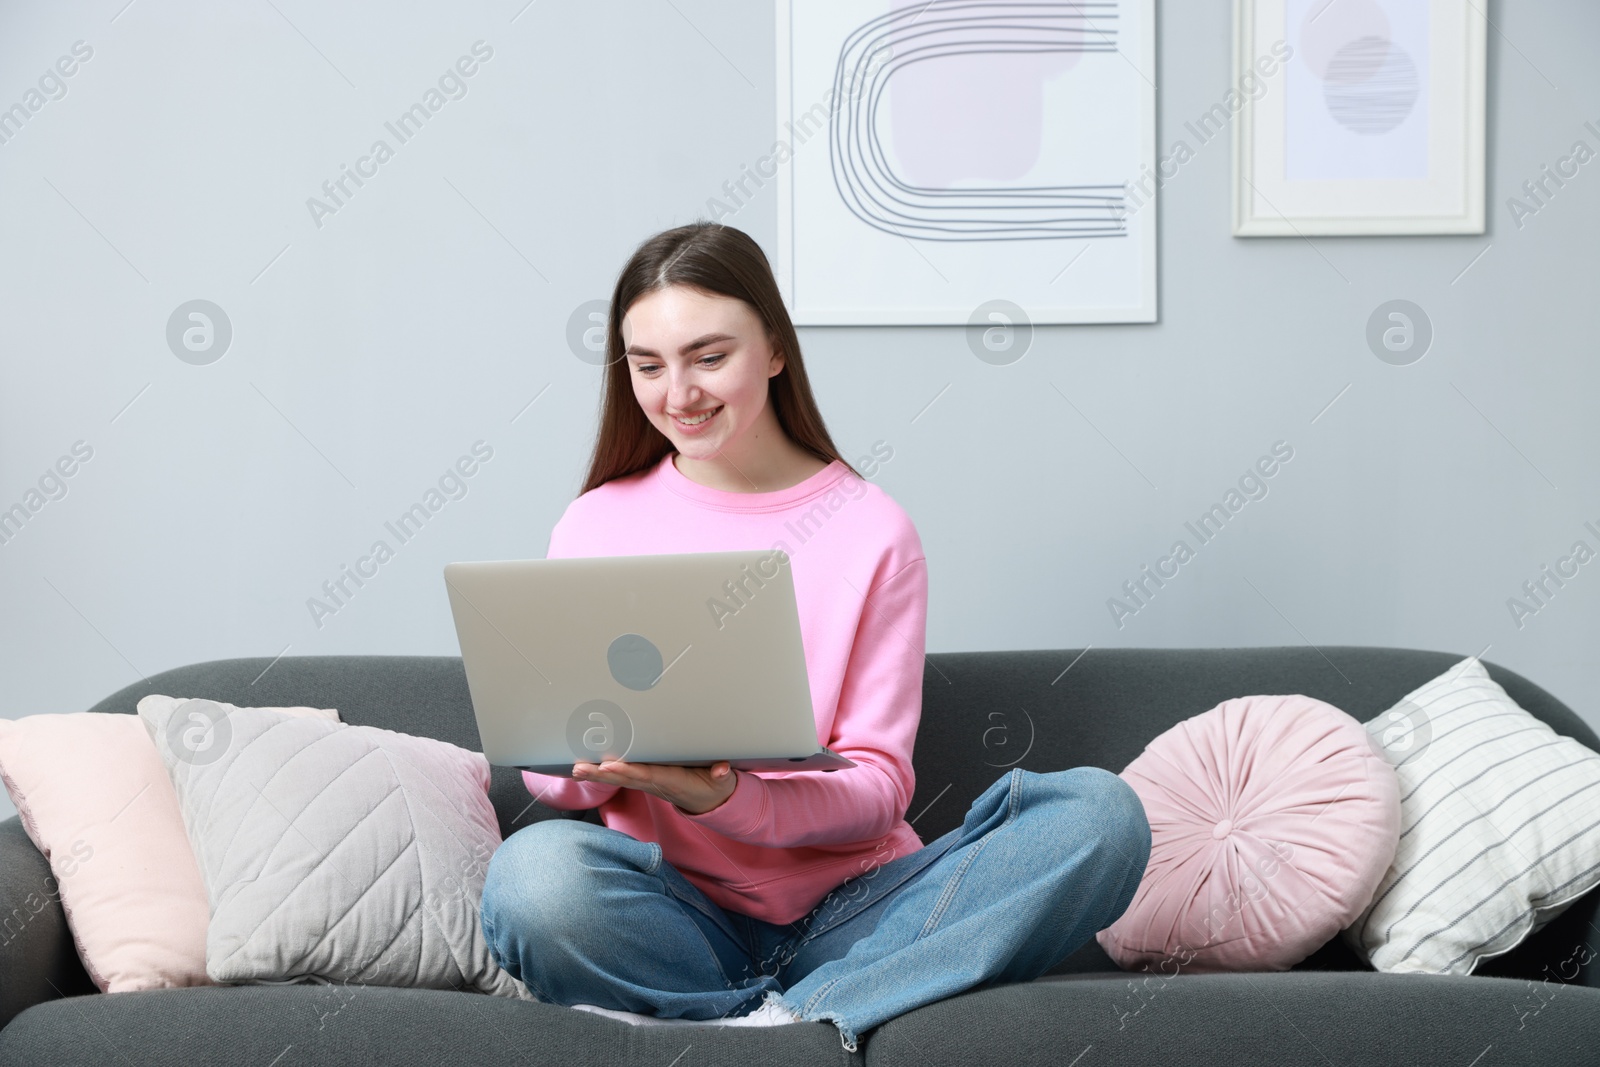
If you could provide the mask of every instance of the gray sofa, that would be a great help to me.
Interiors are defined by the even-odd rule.
[[[1600,919],[1591,893],[1519,948],[1465,977],[1378,974],[1358,963],[1337,937],[1291,972],[1215,975],[1136,975],[1119,971],[1093,939],[1040,981],[974,990],[903,1015],[867,1033],[857,1053],[845,1052],[832,1025],[806,1023],[774,1028],[638,1027],[567,1008],[451,991],[313,985],[204,988],[98,995],[79,963],[60,907],[46,889],[46,863],[13,817],[0,832],[0,1065],[45,1065],[246,1064],[257,1065],[492,1064],[787,1065],[859,1062],[896,1067],[988,1064],[1307,1064],[1563,1065],[1600,1063]],[[1331,702],[1364,722],[1461,658],[1456,654],[1363,647],[1121,650],[940,653],[927,656],[924,711],[915,752],[917,791],[908,814],[926,842],[958,825],[969,802],[1011,764],[1040,772],[1088,764],[1120,772],[1157,733],[1232,696],[1298,692]],[[461,665],[454,657],[307,657],[282,659],[258,680],[268,659],[221,660],[167,671],[109,697],[91,710],[126,713],[149,691],[241,704],[337,706],[343,719],[479,747]],[[1571,710],[1516,673],[1490,665],[1490,672],[1521,705],[1563,733],[1599,750],[1600,740]],[[540,819],[597,815],[557,812],[532,802],[515,770],[495,768],[492,793],[503,836]]]

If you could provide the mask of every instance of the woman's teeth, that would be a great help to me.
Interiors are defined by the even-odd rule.
[[[721,410],[720,404],[718,407],[709,410],[693,418],[674,417],[681,423],[685,425],[692,426],[699,425]]]

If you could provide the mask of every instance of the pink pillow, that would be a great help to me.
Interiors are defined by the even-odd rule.
[[[80,958],[100,992],[219,984],[207,977],[205,945],[209,916],[208,899],[166,768],[139,715],[102,713],[37,714],[16,720],[0,719],[0,774],[30,838],[49,862]],[[336,709],[274,708],[284,714],[339,720]],[[151,695],[138,702],[140,708],[184,703],[180,699]],[[213,737],[225,744],[225,729],[218,728]],[[197,718],[188,729],[206,726]]]
[[[1400,829],[1399,778],[1360,722],[1332,705],[1301,695],[1240,697],[1184,721],[1153,740],[1121,774],[1141,798],[1153,833],[1148,866],[1128,910],[1096,938],[1111,958],[1126,970],[1159,969],[1165,973],[1288,970],[1361,915],[1396,853]]]

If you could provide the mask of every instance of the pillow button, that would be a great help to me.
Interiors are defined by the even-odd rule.
[[[1231,831],[1233,827],[1231,820],[1225,818],[1217,823],[1212,830],[1212,837],[1219,840],[1227,836]]]

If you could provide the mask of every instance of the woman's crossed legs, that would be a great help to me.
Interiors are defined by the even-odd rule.
[[[806,918],[784,926],[719,908],[662,858],[660,846],[583,820],[546,820],[512,834],[493,855],[484,886],[482,925],[492,955],[540,1000],[565,1005],[583,1003],[666,1018],[708,1020],[747,1013],[770,995],[803,1019],[834,1021],[846,1049],[855,1049],[858,1034],[904,1012],[979,986],[1030,981],[1049,970],[1126,911],[1148,862],[1151,837],[1143,806],[1127,782],[1103,768],[1081,767],[1045,774],[1015,768],[996,780],[970,807],[962,824],[929,845],[843,882]]]

